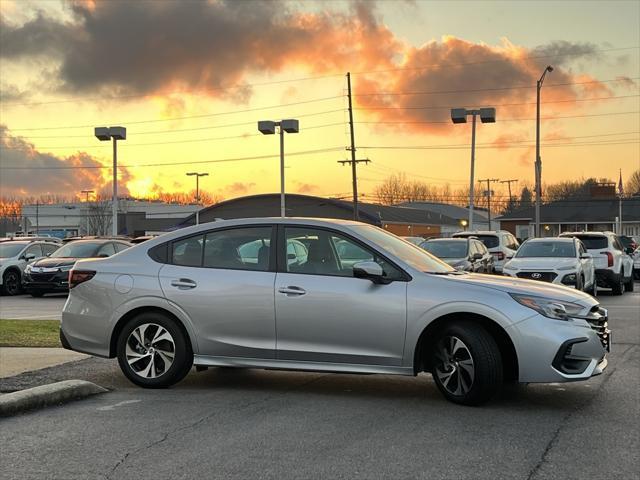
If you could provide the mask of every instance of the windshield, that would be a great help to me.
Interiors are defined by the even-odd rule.
[[[71,242],[55,251],[54,253],[50,255],[50,258],[60,258],[64,257],[77,258],[89,258],[95,256],[96,252],[103,243],[85,243]]]
[[[576,238],[580,239],[588,250],[593,249],[606,249],[608,246],[608,241],[607,237],[603,236],[585,235],[581,236],[576,234]]]
[[[0,258],[10,258],[16,256],[25,246],[25,244],[20,244],[0,243]]]
[[[576,256],[575,248],[573,242],[548,242],[525,242],[516,253],[515,257],[519,258],[534,257],[555,257],[572,258]]]
[[[471,233],[467,234],[456,234],[455,237],[460,238],[474,237],[483,242],[485,246],[489,249],[491,248],[495,248],[499,246],[499,238],[495,235],[482,235]]]
[[[467,251],[468,241],[434,241],[432,242],[426,242],[421,245],[421,247],[439,258],[462,258],[467,256]]]
[[[455,271],[452,267],[441,261],[419,247],[415,246],[380,228],[369,225],[355,225],[351,228],[368,240],[377,245],[384,251],[391,253],[409,265],[418,270],[425,272],[451,272]]]

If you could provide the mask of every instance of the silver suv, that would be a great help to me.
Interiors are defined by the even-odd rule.
[[[29,263],[49,255],[55,251],[60,247],[60,242],[54,239],[43,241],[31,240],[33,239],[25,239],[4,241],[0,242],[0,289],[7,295],[16,295],[22,293],[22,280],[25,268]]]
[[[465,231],[463,232],[458,232],[452,235],[453,238],[465,238],[474,237],[483,242],[486,247],[494,258],[494,268],[497,273],[502,273],[504,264],[511,258],[512,258],[519,247],[519,243],[515,237],[508,231]]]
[[[611,232],[567,232],[560,234],[560,237],[572,237],[577,238],[582,241],[588,251],[593,257],[597,282],[598,286],[612,289],[613,294],[620,295],[627,291],[633,291],[634,286],[633,277],[633,259],[625,250],[617,235]]]
[[[201,368],[209,366],[409,375],[430,371],[441,393],[452,402],[473,405],[488,401],[506,381],[533,382],[559,382],[584,380],[606,369],[610,338],[606,312],[591,295],[539,282],[459,272],[423,250],[377,227],[352,221],[264,218],[218,221],[182,229],[132,247],[109,258],[77,261],[69,276],[70,293],[62,314],[61,341],[64,347],[104,357],[116,357],[124,374],[135,384],[150,388],[166,387],[180,381],[195,364]],[[292,259],[287,252],[289,244],[304,245],[303,254]]]

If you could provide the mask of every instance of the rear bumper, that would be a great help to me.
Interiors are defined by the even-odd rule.
[[[595,273],[598,285],[603,286],[612,286],[620,284],[620,275],[611,270],[607,269],[596,269]]]

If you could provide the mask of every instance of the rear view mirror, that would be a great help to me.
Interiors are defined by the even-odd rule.
[[[290,260],[295,260],[296,258],[296,254],[294,253],[288,253],[287,255],[287,259]]]
[[[381,266],[375,262],[369,261],[355,263],[353,267],[353,274],[355,278],[367,279],[377,284],[389,283],[383,276],[384,272]]]
[[[480,253],[475,253],[475,255],[474,253],[472,257],[473,259],[474,260],[479,260],[483,258],[483,255]]]

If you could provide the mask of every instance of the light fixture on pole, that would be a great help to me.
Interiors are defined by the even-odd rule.
[[[85,196],[85,203],[88,204],[89,200],[89,195],[96,192],[93,190],[82,190],[81,193],[86,195]],[[86,206],[86,235],[89,235],[89,208],[90,207]]]
[[[495,123],[496,119],[496,108],[483,108],[472,110],[468,110],[464,108],[451,109],[451,119],[454,124],[463,123],[467,123],[467,116],[472,115],[472,132],[471,155],[470,180],[469,207],[469,214],[468,227],[471,232],[473,229],[474,201],[474,175],[475,153],[475,140],[476,118],[479,114],[482,123]]]
[[[185,174],[188,176],[195,176],[196,178],[196,196],[195,198],[197,206],[198,207],[196,211],[196,225],[200,224],[199,223],[199,207],[200,203],[199,188],[199,178],[202,177],[207,176],[210,174],[205,172],[201,173],[195,172],[189,172]]]
[[[276,130],[276,127],[279,127],[280,143],[280,165],[281,187],[281,206],[280,204],[281,217],[285,217],[285,187],[284,154],[284,132],[291,133],[299,133],[299,121],[296,119],[284,119],[279,122],[271,121],[258,121],[258,129],[262,134],[267,135],[275,134]]]
[[[115,237],[118,233],[117,217],[118,203],[117,194],[118,190],[117,181],[117,140],[126,140],[126,127],[117,126],[113,127],[95,127],[95,136],[101,141],[107,141],[112,139],[113,143],[113,178],[112,215],[112,232]]]
[[[540,218],[541,196],[541,171],[542,167],[540,153],[540,108],[541,90],[546,74],[553,71],[553,67],[548,64],[537,83],[536,98],[536,148],[535,171],[535,189],[536,193],[535,208],[535,228],[534,237],[540,237]]]

